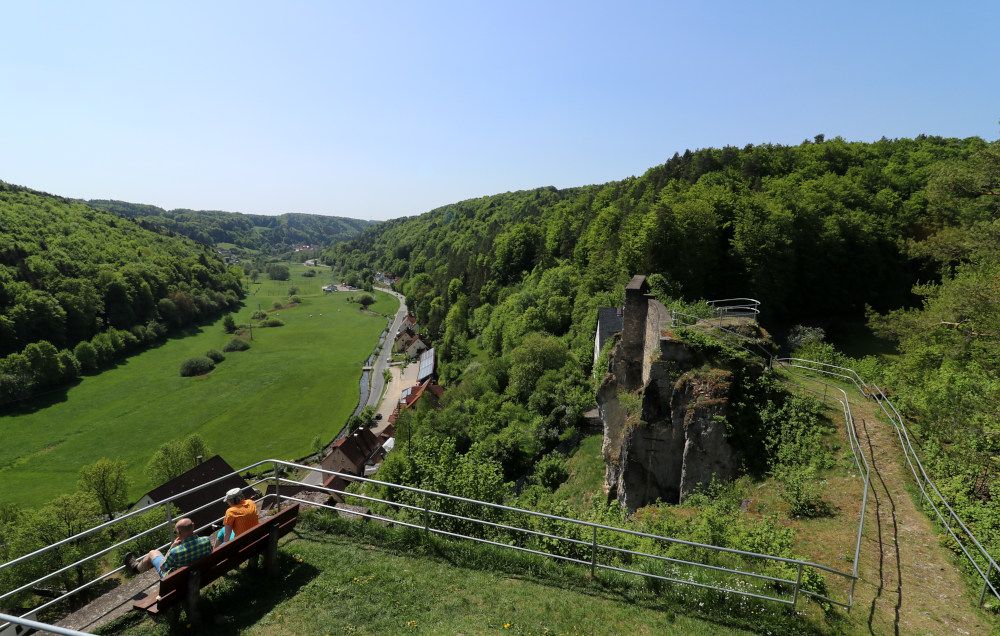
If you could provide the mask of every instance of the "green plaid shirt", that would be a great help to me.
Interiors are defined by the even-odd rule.
[[[161,567],[163,573],[191,564],[212,553],[213,549],[209,538],[192,535],[180,543],[169,550]]]

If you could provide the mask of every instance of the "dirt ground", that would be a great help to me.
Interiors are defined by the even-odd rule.
[[[857,395],[851,395],[851,406],[862,447],[867,450],[872,472],[868,525],[865,535],[865,549],[874,553],[875,567],[862,569],[858,589],[858,609],[867,611],[867,623],[874,633],[922,633],[989,634],[997,629],[977,606],[978,596],[961,577],[950,552],[941,545],[938,532],[929,519],[917,506],[906,486],[914,478],[905,465],[898,438],[892,426],[876,417],[877,405]]]
[[[395,407],[403,390],[416,384],[419,367],[414,361],[403,366],[391,366],[389,369],[392,374],[392,378],[385,390],[378,407],[377,414],[382,414],[373,431],[378,435],[388,424],[388,419]]]

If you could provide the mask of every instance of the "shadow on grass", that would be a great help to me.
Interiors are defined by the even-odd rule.
[[[295,596],[299,590],[318,576],[321,571],[279,550],[279,576],[270,578],[263,569],[243,567],[228,574],[226,578],[215,582],[202,590],[200,609],[202,626],[197,633],[222,635],[239,634],[252,627],[277,606]],[[191,634],[185,610],[181,610],[179,622],[171,623],[166,617],[151,619],[136,610],[100,629],[98,634],[140,633],[175,634]]]
[[[297,537],[319,543],[350,544],[360,550],[368,550],[403,557],[422,557],[446,563],[452,567],[473,571],[487,571],[513,579],[660,612],[672,622],[678,614],[718,626],[764,633],[818,634],[840,631],[846,620],[839,612],[828,612],[821,619],[822,611],[812,612],[814,619],[789,607],[690,586],[685,586],[602,570],[592,580],[588,568],[559,562],[543,557],[468,541],[458,541],[436,536],[425,537],[421,531],[407,528],[394,528],[372,523],[312,515],[294,531]]]

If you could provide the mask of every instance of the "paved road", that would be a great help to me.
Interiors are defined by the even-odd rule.
[[[395,336],[408,312],[404,296],[388,288],[374,287],[378,290],[394,296],[399,300],[400,305],[387,334],[382,349],[379,353],[371,371],[370,388],[366,406],[376,406],[382,393],[384,382],[383,375],[391,360],[393,344]]]
[[[370,372],[370,388],[366,405],[376,406],[381,395],[384,384],[383,371],[387,369],[391,358],[395,336],[408,312],[404,296],[387,288],[376,287],[375,289],[395,296],[400,302],[399,308],[386,335],[382,349],[378,352],[376,361]],[[303,479],[305,483],[318,485],[322,483],[322,473],[311,472]],[[345,433],[346,427],[338,434],[338,438]]]

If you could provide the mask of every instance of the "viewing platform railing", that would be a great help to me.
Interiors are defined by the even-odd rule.
[[[730,298],[704,301],[715,311],[717,316],[722,317],[746,317],[756,319],[760,312],[760,301],[752,298]]]
[[[773,602],[794,607],[802,596],[848,608],[852,603],[857,568],[847,572],[813,562],[695,542],[426,490],[269,458],[241,468],[232,474],[257,474],[250,486],[273,483],[274,493],[257,499],[258,503],[296,502],[333,510],[454,539],[468,540],[572,563],[588,568],[594,577],[600,569]],[[80,559],[0,594],[1,603],[71,569],[104,556],[173,523],[177,519],[218,503],[214,501],[193,510],[174,511],[172,501],[225,479],[228,475],[211,480],[164,500],[130,512],[72,536],[1,564],[0,571],[14,568],[51,551],[109,529],[139,515],[156,510],[163,511],[165,521],[123,538],[109,539],[109,544]],[[316,472],[329,477],[339,477],[349,483],[371,484],[395,492],[419,495],[421,505],[311,484],[285,476],[290,471]],[[40,612],[66,600],[125,570],[122,564],[16,617],[4,618],[0,631],[13,622],[27,626]],[[295,493],[282,494],[282,486],[340,496],[347,500],[384,506],[382,511],[342,510],[325,503],[305,500]],[[809,569],[843,581],[846,595],[838,599],[804,587],[802,578]],[[669,556],[625,547],[628,538],[648,540],[661,547],[684,546],[695,557]],[[530,547],[518,537],[536,537],[574,548],[569,553]],[[518,525],[518,517],[539,517],[562,529],[562,534]],[[490,538],[470,531],[460,532],[439,520],[463,521],[474,527],[490,528]],[[639,569],[636,563],[661,563],[658,573]],[[410,517],[393,517],[388,510],[409,511]],[[220,522],[221,518],[198,527],[201,532]],[[783,566],[788,575],[776,574],[774,565]],[[461,504],[464,514],[456,514],[454,505]],[[707,563],[713,553],[716,557],[716,563]]]
[[[843,379],[853,383],[864,396],[877,402],[882,412],[893,426],[907,462],[925,503],[929,506],[938,521],[966,558],[983,583],[978,605],[983,606],[988,592],[1000,600],[1000,580],[1000,566],[958,515],[926,471],[913,444],[912,437],[901,415],[890,399],[879,386],[865,382],[853,369],[799,358],[781,358],[776,361],[791,367]]]

